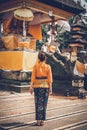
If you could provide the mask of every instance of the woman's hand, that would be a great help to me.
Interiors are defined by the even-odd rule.
[[[48,83],[49,89],[49,94],[52,95],[52,83]]]
[[[51,96],[52,94],[52,88],[50,86],[49,93]]]
[[[31,85],[29,88],[29,91],[32,95],[33,93],[33,87]]]

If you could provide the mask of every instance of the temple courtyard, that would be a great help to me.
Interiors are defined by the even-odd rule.
[[[79,99],[78,97],[74,96],[65,96],[53,94],[53,95],[49,97],[48,105],[47,110],[47,118],[46,122],[44,126],[36,126],[35,123],[36,123],[35,119],[34,100],[34,95],[30,95],[30,93],[18,93],[11,91],[10,92],[4,91],[0,91],[0,130],[39,130],[87,130],[87,97],[84,99]]]

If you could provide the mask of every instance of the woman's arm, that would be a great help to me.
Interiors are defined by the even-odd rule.
[[[52,94],[52,83],[48,83],[49,87],[49,92],[51,96]]]
[[[33,91],[33,87],[35,80],[36,74],[35,70],[35,66],[34,65],[32,72],[31,79],[31,83],[29,89],[29,91],[32,95]]]
[[[32,95],[33,91],[33,83],[31,83],[29,89],[29,91]]]

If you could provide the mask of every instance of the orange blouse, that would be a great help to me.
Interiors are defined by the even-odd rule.
[[[38,62],[33,68],[31,79],[31,83],[32,83],[34,88],[41,88],[39,87],[45,88],[49,88],[49,84],[52,83],[52,73],[50,65],[49,65],[44,62]]]

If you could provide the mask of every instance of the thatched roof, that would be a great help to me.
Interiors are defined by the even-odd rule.
[[[71,46],[81,46],[79,45],[83,46],[86,46],[87,42],[83,39],[72,38],[72,40],[71,38],[68,42],[70,47]]]
[[[74,28],[78,28],[76,27],[81,28],[85,28],[84,24],[79,22],[80,23],[76,23],[71,26],[72,30]]]
[[[78,35],[84,37],[85,36],[85,32],[79,31],[73,31],[72,29],[71,33],[72,37],[74,35]]]

